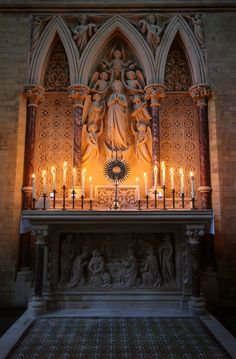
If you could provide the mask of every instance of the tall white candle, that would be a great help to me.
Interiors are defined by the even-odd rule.
[[[90,200],[92,200],[93,196],[93,187],[92,178],[90,175],[89,179],[90,189]]]
[[[63,165],[63,186],[66,186],[66,180],[67,166],[67,162],[65,161]]]
[[[43,183],[43,193],[46,194],[47,192],[47,188],[46,185],[47,187],[46,183],[47,179],[46,178],[46,171],[45,169],[42,173]]]
[[[84,168],[82,172],[82,176],[81,187],[81,195],[84,196],[85,194],[84,189],[85,191],[85,183],[86,169]]]
[[[56,190],[56,170],[54,166],[53,165],[51,169],[52,175],[53,189],[54,190]]]
[[[170,173],[171,187],[172,190],[174,190],[174,171],[172,167],[171,166]]]
[[[33,174],[32,177],[32,198],[35,199],[36,199],[36,191],[35,178],[35,174]]]
[[[183,170],[184,169],[180,168],[180,192],[183,193],[184,193],[184,177]]]
[[[194,200],[195,196],[195,179],[193,173],[194,172],[190,172],[191,187],[191,196]]]
[[[144,180],[145,192],[146,197],[148,194],[148,189],[147,180],[147,176],[146,171],[143,176]]]
[[[162,186],[165,186],[165,165],[163,160],[161,165],[162,173]]]
[[[138,177],[136,178],[137,188],[136,186],[137,190],[137,199],[139,202],[140,198],[140,187],[139,178]]]
[[[157,179],[158,169],[156,163],[154,166],[154,191],[158,190],[157,189]]]
[[[72,190],[75,191],[76,183],[76,168],[73,168],[72,177]]]

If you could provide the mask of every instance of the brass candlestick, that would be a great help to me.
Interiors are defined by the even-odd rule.
[[[75,195],[76,193],[74,189],[72,192],[72,207],[74,210],[75,206]]]
[[[84,209],[84,195],[81,195],[81,209]]]
[[[182,204],[182,208],[184,208],[185,207],[184,202],[184,197],[185,197],[184,193],[185,192],[181,193]]]
[[[43,195],[43,210],[46,210],[46,198],[47,196],[45,192]]]
[[[154,200],[154,205],[156,210],[157,206],[157,190],[155,190],[154,193],[154,197],[155,199]]]
[[[88,209],[92,210],[93,209],[92,206],[92,200],[91,198],[89,202],[90,204],[90,208]]]
[[[194,196],[191,200],[192,204],[192,208],[190,209],[196,209],[195,204],[195,200]]]
[[[139,198],[138,203],[138,210],[141,210],[141,200]]]
[[[66,202],[65,198],[66,194],[66,187],[67,186],[63,185],[63,204],[62,209],[65,210],[66,210],[66,203],[64,202]]]
[[[175,208],[175,189],[172,189],[172,204],[174,210]]]
[[[149,197],[150,196],[146,195],[146,207],[148,210],[149,206]]]
[[[163,210],[166,210],[166,189],[165,185],[162,186],[163,190]]]
[[[34,197],[32,200],[32,209],[35,210],[36,199]]]
[[[56,191],[54,188],[53,193],[53,209],[57,208],[56,207]]]

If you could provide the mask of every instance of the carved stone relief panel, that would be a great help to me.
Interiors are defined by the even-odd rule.
[[[131,233],[122,234],[116,233],[83,233],[79,234],[62,234],[60,240],[58,262],[58,287],[71,288],[82,287],[89,288],[143,288],[176,287],[175,243],[173,233],[164,234],[144,233],[135,234]]]
[[[45,75],[44,82],[44,87],[46,91],[63,92],[67,92],[67,89],[70,84],[70,79],[69,66],[67,56],[64,48],[59,38],[55,43],[52,50]]]
[[[199,124],[196,106],[195,107],[189,93],[168,93],[160,108],[160,136],[161,160],[168,164],[166,180],[167,189],[170,189],[170,177],[168,172],[171,167],[173,167],[175,171],[175,188],[180,190],[180,177],[179,172],[180,168],[183,168],[184,176],[184,190],[187,197],[191,197],[190,190],[190,170],[194,173],[196,181],[196,189],[199,185]],[[172,196],[169,191],[167,195]]]
[[[68,164],[68,173],[71,173],[72,169],[73,149],[73,114],[72,116],[73,106],[67,95],[62,93],[52,94],[47,93],[45,96],[43,102],[39,105],[36,123],[36,136],[35,157],[34,161],[35,165],[35,171],[37,183],[36,182],[37,194],[38,196],[42,195],[43,190],[42,177],[42,171],[47,170],[47,177],[48,189],[52,188],[52,182],[51,167],[56,166],[57,171],[56,175],[57,189],[59,196],[61,192],[63,164],[66,160]],[[71,187],[69,175],[67,179],[68,180],[67,187]]]

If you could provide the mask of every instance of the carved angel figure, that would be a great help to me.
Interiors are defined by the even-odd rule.
[[[133,62],[130,60],[126,61],[126,57],[127,57],[123,48],[120,50],[115,47],[111,50],[110,55],[111,60],[104,59],[102,65],[105,70],[111,72],[114,80],[121,80],[121,75],[124,70],[128,68],[128,66]]]
[[[84,164],[88,162],[90,162],[98,158],[99,154],[99,146],[98,141],[100,136],[101,136],[103,130],[103,126],[102,122],[101,125],[100,130],[97,124],[93,123],[86,125],[83,126],[82,133],[82,161]]]
[[[147,109],[147,105],[146,101],[142,101],[142,99],[140,95],[135,95],[133,99],[133,106],[134,110],[132,114],[130,115],[138,122],[142,122],[148,124],[150,124],[151,119],[151,115],[149,113]]]
[[[123,81],[126,87],[133,92],[143,92],[143,87],[144,89],[145,83],[142,74],[140,70],[132,71],[134,70],[128,70],[126,73],[126,79],[127,80]]]
[[[97,72],[94,73],[90,82],[89,87],[91,88],[91,92],[95,92],[104,93],[108,90],[109,86],[109,75],[107,72],[103,71],[101,73]]]
[[[37,45],[41,34],[44,28],[47,23],[52,17],[52,16],[43,17],[37,16],[36,15],[33,19],[32,29],[31,40],[31,49],[32,53],[33,51]]]
[[[155,52],[160,43],[160,36],[164,28],[156,24],[155,23],[155,16],[152,14],[150,14],[147,18],[147,20],[143,19],[139,21],[139,25],[141,28],[141,32],[145,34],[146,34],[148,43],[153,52]]]
[[[86,98],[84,104],[82,118],[82,124],[86,123],[86,122],[90,124],[94,123],[99,125],[103,118],[105,113],[105,103],[102,98],[102,95],[96,92],[93,96],[89,95]]]
[[[80,18],[80,23],[75,29],[73,32],[74,35],[73,38],[76,42],[80,52],[81,53],[85,47],[89,40],[97,30],[97,26],[96,25],[92,23],[88,23],[88,19],[87,15],[82,15]]]
[[[131,124],[131,129],[134,135],[135,139],[135,149],[136,155],[138,160],[148,162],[146,163],[151,163],[152,161],[152,136],[151,131],[149,126],[148,126],[144,123],[140,122],[136,122],[136,129],[134,123]]]

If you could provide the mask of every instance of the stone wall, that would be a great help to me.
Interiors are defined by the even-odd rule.
[[[213,190],[213,202],[216,218],[216,239],[215,244],[217,264],[217,272],[219,277],[221,301],[226,304],[234,304],[236,299],[236,266],[234,258],[236,254],[236,242],[235,238],[236,228],[236,148],[235,144],[236,136],[236,108],[235,104],[236,86],[236,46],[235,41],[236,13],[208,12],[206,16],[206,29],[207,63],[209,83],[212,90],[212,96],[209,101],[210,143],[212,184]],[[21,204],[21,191],[23,167],[25,120],[25,101],[22,95],[23,89],[26,82],[29,56],[30,22],[30,13],[2,12],[0,16],[0,85],[0,166],[1,170],[0,181],[1,194],[0,209],[0,286],[1,290],[0,305],[5,306],[15,304],[14,291],[18,257],[19,241],[19,228]]]

